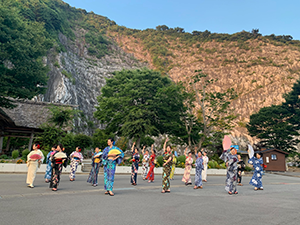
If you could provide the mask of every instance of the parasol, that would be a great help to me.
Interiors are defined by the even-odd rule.
[[[61,158],[67,158],[67,155],[63,152],[59,152],[54,155],[54,156],[56,159]]]
[[[29,157],[31,160],[38,160],[42,158],[39,154],[34,154]]]
[[[229,136],[225,135],[223,141],[223,150],[227,150],[230,149],[230,148],[232,144],[231,140]]]
[[[249,159],[251,159],[254,155],[254,151],[253,147],[249,144],[248,145],[248,151]]]

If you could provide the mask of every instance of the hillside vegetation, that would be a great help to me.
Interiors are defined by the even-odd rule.
[[[59,38],[61,33],[67,38],[70,45],[78,46],[78,56],[84,56],[83,52],[87,50],[89,59],[100,59],[111,54],[117,49],[112,46],[118,45],[126,52],[131,54],[141,62],[148,63],[149,67],[169,76],[176,82],[183,81],[188,86],[194,71],[200,69],[211,78],[219,79],[209,89],[214,90],[225,90],[230,87],[234,88],[238,96],[231,104],[232,111],[237,115],[236,124],[244,128],[251,114],[258,111],[262,107],[283,102],[282,94],[290,91],[293,83],[299,78],[300,66],[300,41],[295,40],[290,36],[277,36],[273,35],[262,36],[257,29],[250,32],[244,31],[230,35],[214,33],[207,31],[194,31],[190,33],[185,32],[182,27],[170,28],[164,25],[158,26],[154,29],[136,30],[117,25],[114,21],[94,13],[72,7],[60,0],[20,0],[12,1],[2,0],[3,4],[7,7],[17,9],[24,19],[38,22],[44,25],[47,37],[54,44],[45,46],[48,50],[52,47],[57,53],[68,51]]]

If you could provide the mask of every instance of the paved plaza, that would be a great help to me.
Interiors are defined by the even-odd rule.
[[[133,224],[145,225],[160,224],[164,225],[179,224],[207,224],[211,225],[244,224],[300,224],[300,178],[271,174],[266,174],[263,178],[264,191],[255,191],[248,183],[251,177],[247,176],[243,177],[244,186],[238,188],[239,195],[228,195],[224,189],[225,176],[208,176],[208,180],[203,189],[194,190],[192,186],[185,186],[181,181],[181,176],[175,176],[175,180],[171,181],[171,193],[161,194],[161,175],[157,174],[154,183],[146,183],[139,175],[137,187],[130,185],[130,175],[116,175],[114,189],[115,197],[104,195],[103,184],[103,175],[99,174],[99,187],[93,187],[86,182],[88,174],[81,174],[76,176],[76,181],[70,182],[67,174],[63,174],[58,192],[53,192],[44,181],[42,174],[38,174],[35,183],[35,188],[31,189],[25,185],[26,174],[0,174],[0,225],[6,225],[29,224],[33,225],[38,224]]]

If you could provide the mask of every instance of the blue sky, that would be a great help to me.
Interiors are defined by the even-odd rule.
[[[140,29],[154,28],[159,25],[166,25],[170,27],[183,27],[186,32],[210,30],[211,32],[232,34],[243,30],[250,31],[254,28],[258,28],[261,34],[266,35],[274,34],[277,35],[291,35],[295,40],[300,40],[300,30],[298,27],[300,23],[300,0],[200,0],[104,0],[64,0],[73,7],[84,9],[109,18],[118,24],[129,28]]]

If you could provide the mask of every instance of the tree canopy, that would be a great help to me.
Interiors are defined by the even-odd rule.
[[[94,115],[102,123],[106,124],[106,129],[108,133],[112,132],[120,136],[137,139],[137,144],[139,144],[140,138],[149,135],[157,135],[161,133],[171,134],[179,129],[181,122],[181,114],[184,110],[183,100],[184,96],[182,94],[183,86],[174,84],[168,77],[163,76],[158,72],[147,69],[125,70],[114,73],[114,78],[107,79],[107,83],[102,89],[102,95],[98,97],[99,105]]]
[[[14,106],[10,98],[24,99],[31,98],[44,92],[45,86],[47,83],[47,68],[43,65],[42,56],[44,56],[47,48],[51,47],[51,43],[45,36],[45,29],[41,23],[27,21],[22,18],[17,8],[13,7],[6,1],[1,1],[0,4],[0,81],[1,85],[0,94],[0,106],[3,107],[10,108]]]

